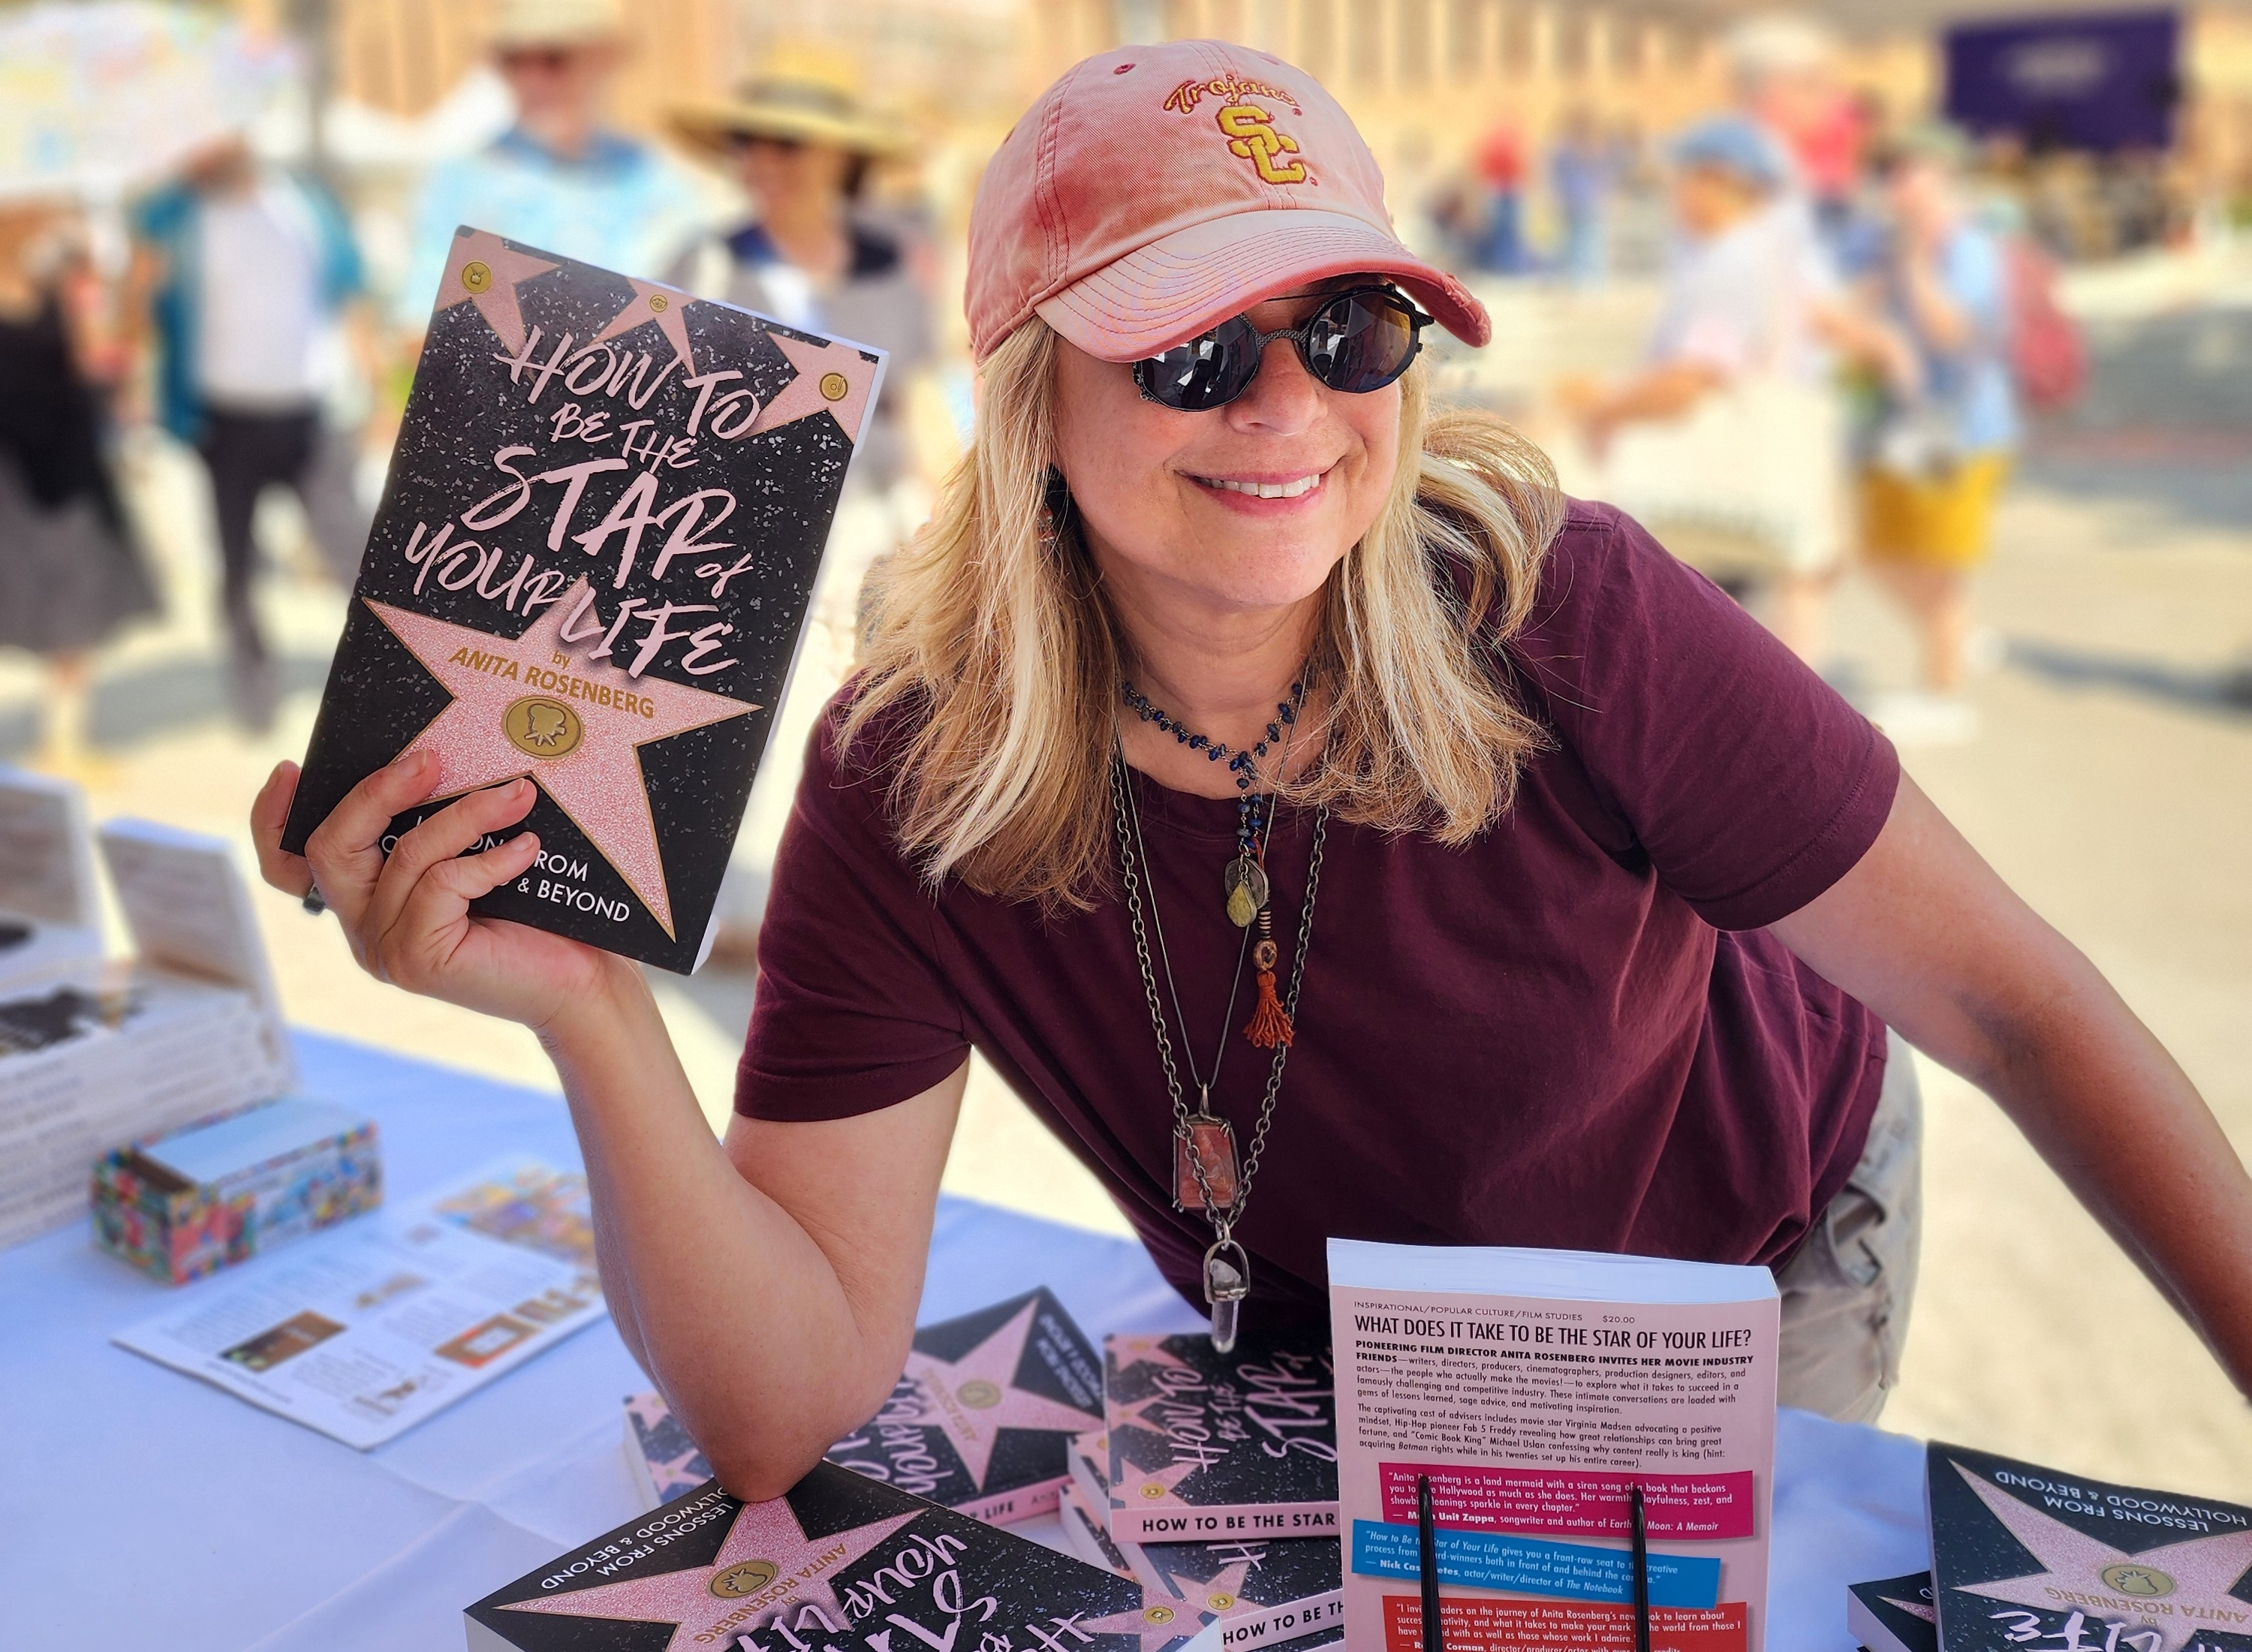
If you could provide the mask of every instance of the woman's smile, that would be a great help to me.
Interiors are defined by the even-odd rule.
[[[1332,465],[1316,470],[1252,472],[1221,475],[1187,473],[1205,490],[1219,496],[1222,503],[1230,508],[1264,515],[1310,507],[1318,502]]]

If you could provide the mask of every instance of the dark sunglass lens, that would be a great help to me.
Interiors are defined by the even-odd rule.
[[[1240,395],[1256,370],[1258,357],[1255,332],[1243,318],[1238,316],[1187,343],[1148,359],[1143,365],[1143,384],[1153,398],[1166,406],[1183,411],[1201,411],[1220,406]]]
[[[1383,387],[1399,376],[1413,356],[1417,333],[1412,319],[1402,305],[1381,294],[1349,294],[1324,307],[1309,327],[1306,346],[1309,368],[1323,384],[1345,393],[1364,393]]]

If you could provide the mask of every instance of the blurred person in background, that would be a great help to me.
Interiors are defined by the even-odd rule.
[[[493,60],[516,105],[516,122],[486,149],[433,168],[413,210],[412,260],[397,298],[399,325],[417,350],[456,228],[465,225],[636,277],[651,278],[704,219],[702,203],[687,173],[649,146],[608,128],[605,101],[627,50],[626,18],[619,0],[501,0],[490,40]]]
[[[1491,273],[1507,274],[1525,274],[1531,265],[1524,229],[1524,191],[1527,166],[1523,139],[1515,125],[1505,120],[1495,124],[1478,142],[1472,159],[1472,170],[1481,190],[1481,213],[1473,249],[1473,260],[1478,268]]]
[[[929,288],[909,238],[865,205],[865,184],[874,165],[907,152],[906,135],[867,109],[850,61],[805,45],[785,48],[732,97],[685,102],[672,112],[672,127],[688,145],[725,164],[745,189],[755,212],[749,223],[699,239],[675,261],[665,279],[702,296],[743,305],[793,326],[840,336],[889,351],[883,395],[851,465],[810,607],[808,628],[790,690],[751,800],[712,954],[724,962],[750,963],[771,868],[814,718],[853,667],[860,588],[868,566],[902,541],[927,514],[931,487],[918,468],[907,412],[911,391],[933,365],[936,350]]]
[[[1746,115],[1711,116],[1678,137],[1671,150],[1677,240],[1643,367],[1617,383],[1567,383],[1560,392],[1601,470],[1602,496],[1642,517],[1678,552],[1744,601],[1765,593],[1769,628],[1803,659],[1815,664],[1823,648],[1826,604],[1842,553],[1845,441],[1842,401],[1831,377],[1833,348],[1894,355],[1880,330],[1853,311],[1822,247],[1806,231],[1789,159],[1771,135]]]
[[[1967,740],[1978,731],[1976,711],[1960,698],[1973,625],[1969,577],[1988,555],[1994,503],[2009,471],[2020,427],[2011,363],[2010,275],[2003,242],[1973,212],[1957,181],[1966,146],[1951,128],[1935,124],[1915,128],[1877,158],[1887,221],[1883,253],[1864,282],[1913,352],[1915,371],[1876,405],[1859,479],[1861,547],[1869,567],[1909,614],[1918,631],[1921,684],[1880,700],[1871,714],[1895,739],[1936,743]]]
[[[1849,232],[1856,216],[1869,113],[1864,100],[1845,84],[1838,72],[1837,43],[1828,30],[1811,20],[1788,12],[1748,17],[1729,30],[1723,41],[1724,59],[1737,108],[1779,141],[1791,162],[1795,183],[1813,231],[1835,247]]]
[[[37,764],[53,772],[82,775],[90,766],[84,740],[91,651],[131,619],[156,614],[158,601],[130,530],[108,462],[103,390],[90,365],[94,348],[72,277],[79,258],[67,212],[52,202],[0,203],[0,644],[42,656],[51,675]]]
[[[1567,111],[1548,157],[1548,174],[1562,233],[1557,258],[1560,272],[1572,286],[1588,287],[1602,281],[1607,268],[1607,231],[1610,198],[1623,170],[1620,146],[1602,132],[1591,108],[1577,104]]]
[[[234,713],[248,730],[269,728],[278,703],[279,677],[255,610],[254,509],[269,485],[295,491],[331,567],[342,574],[356,566],[366,521],[351,496],[349,460],[338,463],[323,429],[323,406],[345,364],[347,344],[372,356],[361,260],[339,203],[315,179],[262,161],[239,131],[217,139],[191,156],[181,177],[140,201],[133,212],[135,308],[153,330],[156,415],[166,431],[198,452],[210,475]]]

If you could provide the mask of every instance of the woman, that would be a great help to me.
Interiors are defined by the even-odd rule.
[[[58,773],[80,774],[90,767],[85,737],[92,650],[129,621],[158,612],[156,595],[135,543],[108,463],[101,392],[88,369],[83,319],[66,301],[69,242],[66,216],[52,205],[33,201],[0,206],[0,646],[29,649],[45,659],[51,682],[38,763]]]
[[[2019,437],[2019,418],[2011,367],[2008,262],[2000,239],[1977,221],[1955,182],[1965,145],[1949,128],[1931,127],[1915,131],[1877,161],[1891,234],[1881,261],[1866,280],[1914,353],[1913,392],[1890,397],[1859,476],[1860,531],[1867,565],[1913,620],[1920,644],[1920,682],[1915,691],[1887,696],[1872,712],[1894,739],[1936,744],[1968,739],[1978,730],[1976,710],[1960,698],[1973,625],[1969,582],[1990,550],[1993,509]]]
[[[810,608],[807,635],[771,746],[776,755],[759,774],[721,904],[722,922],[711,955],[723,963],[752,962],[774,857],[799,776],[798,757],[824,704],[852,669],[860,589],[867,569],[929,513],[929,490],[916,469],[904,407],[935,354],[928,294],[902,237],[862,209],[861,198],[871,167],[905,150],[903,135],[865,111],[847,66],[804,49],[785,52],[731,98],[698,101],[674,110],[673,128],[687,143],[727,163],[757,209],[754,221],[699,242],[678,260],[668,279],[699,295],[744,306],[796,327],[841,336],[887,351],[885,392],[855,454]]]
[[[2252,1377],[2252,1190],[2193,1090],[2087,963],[2008,892],[1899,771],[1882,739],[1722,596],[1610,510],[1558,500],[1535,454],[1491,418],[1427,407],[1401,288],[1469,343],[1488,332],[1474,299],[1392,239],[1376,168],[1347,119],[1310,79],[1262,53],[1191,41],[1091,58],[1052,87],[988,166],[972,218],[968,315],[985,378],[979,436],[928,531],[880,573],[864,671],[821,730],[779,864],[736,1120],[715,1144],[634,968],[553,935],[468,918],[466,902],[530,864],[531,836],[455,857],[523,817],[531,788],[498,788],[453,804],[381,858],[379,835],[432,777],[404,761],[357,788],[294,859],[277,850],[294,772],[279,769],[254,809],[266,875],[285,890],[318,885],[373,972],[534,1026],[556,1060],[585,1149],[615,1322],[733,1489],[770,1496],[879,1404],[907,1349],[939,1179],[974,1043],[1102,1177],[1185,1294],[1244,1306],[1252,1326],[1323,1312],[1323,1236],[1580,1246],[1776,1265],[1786,1282],[1787,1397],[1845,1415],[1873,1413],[1899,1317],[1913,1133],[1885,1022],[1998,1095],[2245,1379]]]

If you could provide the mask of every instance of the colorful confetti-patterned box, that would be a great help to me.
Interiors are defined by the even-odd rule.
[[[93,1195],[95,1236],[103,1247],[167,1283],[184,1283],[378,1206],[382,1192],[380,1158],[374,1122],[337,1104],[303,1097],[286,1097],[219,1116],[110,1153],[95,1165]]]

